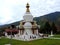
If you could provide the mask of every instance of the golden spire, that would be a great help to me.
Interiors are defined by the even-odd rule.
[[[27,7],[26,12],[30,12],[29,8],[29,6],[30,8],[29,3],[27,3],[26,7],[26,9]]]

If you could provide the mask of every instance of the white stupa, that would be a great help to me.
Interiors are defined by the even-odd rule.
[[[33,17],[31,13],[30,14],[29,5],[27,2],[26,8],[26,12],[24,16],[23,17],[23,21],[20,22],[20,27],[19,25],[20,29],[19,31],[21,32],[19,32],[20,36],[21,39],[25,40],[29,40],[38,38],[38,27],[36,23],[36,21],[33,21]]]
[[[23,21],[20,21],[20,25],[18,26],[19,28],[19,33],[14,36],[13,39],[21,40],[26,41],[35,40],[33,39],[38,39],[39,38],[38,31],[38,24],[37,26],[36,21],[33,21],[33,17],[31,13],[30,12],[29,7],[30,7],[28,3],[27,2],[26,8],[26,12],[24,16],[23,17]],[[8,37],[8,36],[7,35],[7,37]]]

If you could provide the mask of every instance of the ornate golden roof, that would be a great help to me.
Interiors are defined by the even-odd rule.
[[[29,3],[27,3],[26,7],[26,9],[27,7],[26,12],[30,12],[29,8],[29,6],[30,8]]]

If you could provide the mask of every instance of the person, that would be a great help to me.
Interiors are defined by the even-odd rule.
[[[31,40],[31,35],[30,38]]]
[[[24,38],[25,40],[25,35]]]

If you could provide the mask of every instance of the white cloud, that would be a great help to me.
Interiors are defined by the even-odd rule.
[[[34,17],[38,16],[42,16],[42,15],[56,11],[60,11],[60,0],[0,0],[0,24],[10,23],[16,21],[22,20],[23,18],[23,16],[26,10],[25,9],[26,3],[29,2],[30,4],[30,6],[31,12]]]

